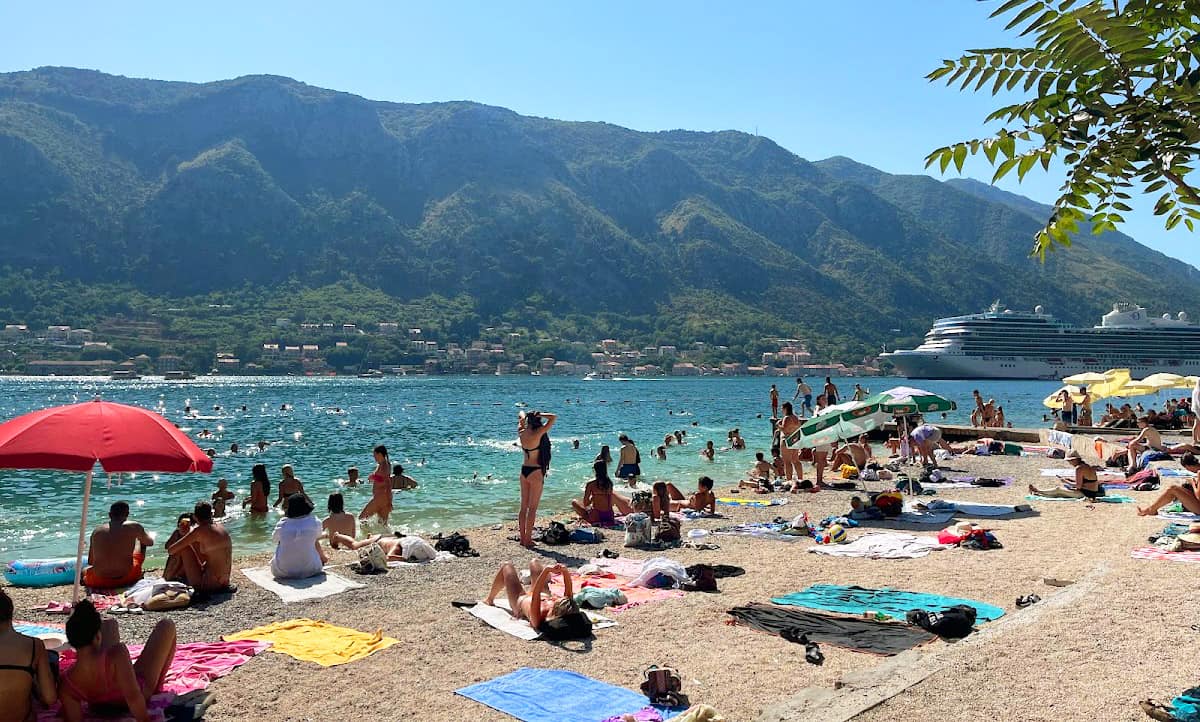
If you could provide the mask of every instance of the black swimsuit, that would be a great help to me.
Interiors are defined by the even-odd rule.
[[[24,671],[30,674],[31,677],[36,678],[35,662],[36,660],[36,642],[32,644],[30,664],[26,666],[6,664],[0,664],[0,671],[8,670],[15,671]]]
[[[543,468],[539,465],[522,465],[520,474],[521,478],[526,478],[534,471],[540,470]],[[539,450],[540,446],[530,449],[521,447],[527,460],[530,454],[530,453]]]

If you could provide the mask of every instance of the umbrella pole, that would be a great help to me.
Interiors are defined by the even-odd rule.
[[[93,476],[93,472],[89,470],[86,475],[81,519],[78,540],[74,583],[71,601],[72,607],[79,599],[79,593],[83,563],[83,553],[87,528],[87,518]]]

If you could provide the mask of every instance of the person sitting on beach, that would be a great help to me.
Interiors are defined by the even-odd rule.
[[[619,456],[618,470],[616,476],[621,479],[625,480],[630,484],[634,483],[641,474],[640,465],[640,454],[634,442],[626,434],[621,434],[618,439],[621,445]]]
[[[35,696],[46,707],[51,707],[58,701],[57,691],[44,641],[17,632],[13,627],[14,607],[13,600],[0,588],[0,699],[7,700],[0,714],[0,719],[18,721],[34,720],[32,702]]]
[[[260,463],[253,465],[251,472],[252,477],[249,495],[242,502],[243,509],[249,505],[251,514],[266,514],[269,510],[270,481],[264,464]]]
[[[663,496],[667,499],[665,503],[667,507],[666,511],[680,511],[687,509],[712,515],[716,513],[715,506],[716,498],[712,490],[715,482],[710,477],[702,476],[698,479],[696,491],[686,498],[673,483],[665,482],[655,482],[654,487],[652,516],[657,519],[664,511]]]
[[[211,495],[214,517],[219,518],[224,517],[226,513],[226,506],[227,502],[235,498],[235,494],[227,489],[228,484],[226,479],[222,478],[218,480],[218,489]]]
[[[184,580],[200,594],[209,594],[222,591],[236,591],[230,583],[232,564],[232,539],[223,525],[214,522],[212,506],[207,501],[195,504],[193,513],[194,521],[189,532],[175,542],[167,545],[166,550],[171,557],[179,556]]]
[[[1145,466],[1145,462],[1140,458],[1144,453],[1150,451],[1158,451],[1163,452],[1167,451],[1158,429],[1153,426],[1150,416],[1141,416],[1137,422],[1141,432],[1129,442],[1126,447],[1128,463],[1127,474],[1132,475]]]
[[[1138,515],[1143,516],[1155,515],[1163,507],[1173,502],[1179,502],[1185,511],[1195,514],[1200,514],[1200,476],[1194,476],[1181,484],[1171,486],[1166,488],[1153,503],[1145,507],[1138,507],[1137,511]],[[1181,465],[1185,470],[1194,474],[1200,474],[1200,462],[1194,454],[1186,453],[1180,460]]]
[[[285,515],[276,525],[272,537],[277,545],[269,567],[275,579],[304,579],[321,574],[326,558],[318,543],[322,533],[321,524],[312,513],[314,507],[308,497],[298,492],[287,497]]]
[[[302,483],[300,479],[295,476],[293,468],[291,464],[284,464],[281,469],[282,477],[278,486],[278,495],[273,505],[277,508],[281,507],[287,498],[294,494],[298,493],[307,496]]]
[[[539,630],[545,621],[562,617],[580,611],[573,600],[573,587],[569,571],[562,563],[544,568],[536,559],[529,562],[530,578],[533,582],[530,590],[526,590],[514,565],[508,561],[502,564],[494,579],[488,594],[482,603],[494,607],[495,599],[502,590],[506,593],[511,615],[517,619],[526,619],[535,630]],[[564,587],[564,596],[556,598],[548,591],[551,577],[556,574],[561,575]]]
[[[1050,498],[1084,498],[1095,499],[1105,495],[1104,487],[1098,480],[1096,469],[1090,465],[1085,463],[1078,451],[1072,450],[1065,457],[1066,461],[1074,467],[1074,489],[1059,487],[1048,489],[1039,489],[1032,484],[1028,486],[1030,494]]]
[[[865,443],[865,437],[860,436],[859,441],[847,443],[838,447],[831,459],[832,466],[836,469],[844,465],[851,465],[860,470],[866,466],[870,459],[871,454],[869,448]]]
[[[614,505],[623,514],[630,514],[633,510],[629,502],[613,490],[613,483],[607,472],[607,466],[602,462],[596,461],[593,466],[594,478],[585,484],[582,500],[572,500],[571,504],[577,515],[584,521],[594,525],[610,526],[615,523]]]
[[[151,719],[148,709],[149,700],[161,690],[176,653],[177,641],[176,626],[171,619],[163,619],[157,622],[134,663],[126,645],[121,643],[118,624],[114,618],[103,620],[90,600],[85,600],[76,605],[65,626],[66,638],[76,652],[76,660],[72,668],[61,676],[59,689],[63,718],[69,722],[78,722],[84,719],[83,705],[88,704],[89,717],[105,709],[125,711],[138,722]]]
[[[410,490],[418,488],[418,482],[410,476],[404,474],[404,467],[399,464],[394,464],[392,468],[391,484],[393,490]]]
[[[746,488],[751,489],[758,493],[769,493],[775,490],[771,482],[771,477],[775,469],[771,463],[766,461],[764,452],[756,452],[756,461],[747,474],[747,478],[738,482],[738,488]]]
[[[710,440],[706,442],[706,446],[700,453],[700,455],[709,461],[714,461],[715,457],[715,450],[713,442]]]
[[[177,526],[168,539],[165,548],[169,549],[178,541],[189,532],[194,521],[194,514],[190,512],[178,515]],[[163,570],[163,578],[168,581],[180,580],[184,579],[181,557],[169,554]]]
[[[145,557],[145,549],[153,545],[154,541],[140,524],[128,521],[130,509],[128,502],[119,501],[112,504],[109,511],[109,522],[101,525],[92,533],[88,553],[88,566],[83,573],[82,580],[87,587],[106,589],[130,586],[142,578],[142,567]]]
[[[322,530],[326,532],[333,532],[354,539],[357,535],[357,518],[352,514],[345,512],[343,493],[335,492],[329,495],[327,503],[328,516],[322,522]],[[339,547],[335,545],[331,546],[335,549]]]
[[[355,467],[349,467],[347,470],[347,478],[345,482],[345,486],[350,487],[356,486],[360,483],[359,470]]]

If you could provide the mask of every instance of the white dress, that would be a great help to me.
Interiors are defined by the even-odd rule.
[[[316,542],[322,532],[320,521],[312,513],[302,517],[281,519],[277,524],[273,533],[273,539],[277,545],[270,567],[274,577],[278,579],[302,579],[322,574],[322,563],[316,548]]]

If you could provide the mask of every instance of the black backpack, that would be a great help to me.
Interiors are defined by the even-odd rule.
[[[549,525],[543,532],[541,536],[541,542],[550,545],[564,545],[570,543],[570,533],[562,522],[555,521],[551,521]]]
[[[976,609],[970,606],[959,604],[940,612],[931,613],[924,610],[910,610],[906,616],[908,623],[920,627],[941,637],[955,639],[962,638],[970,634],[973,630],[977,614]]]
[[[439,536],[435,538],[434,548],[438,551],[446,551],[458,557],[475,556],[479,556],[478,551],[472,549],[468,538],[456,531],[445,537]]]

